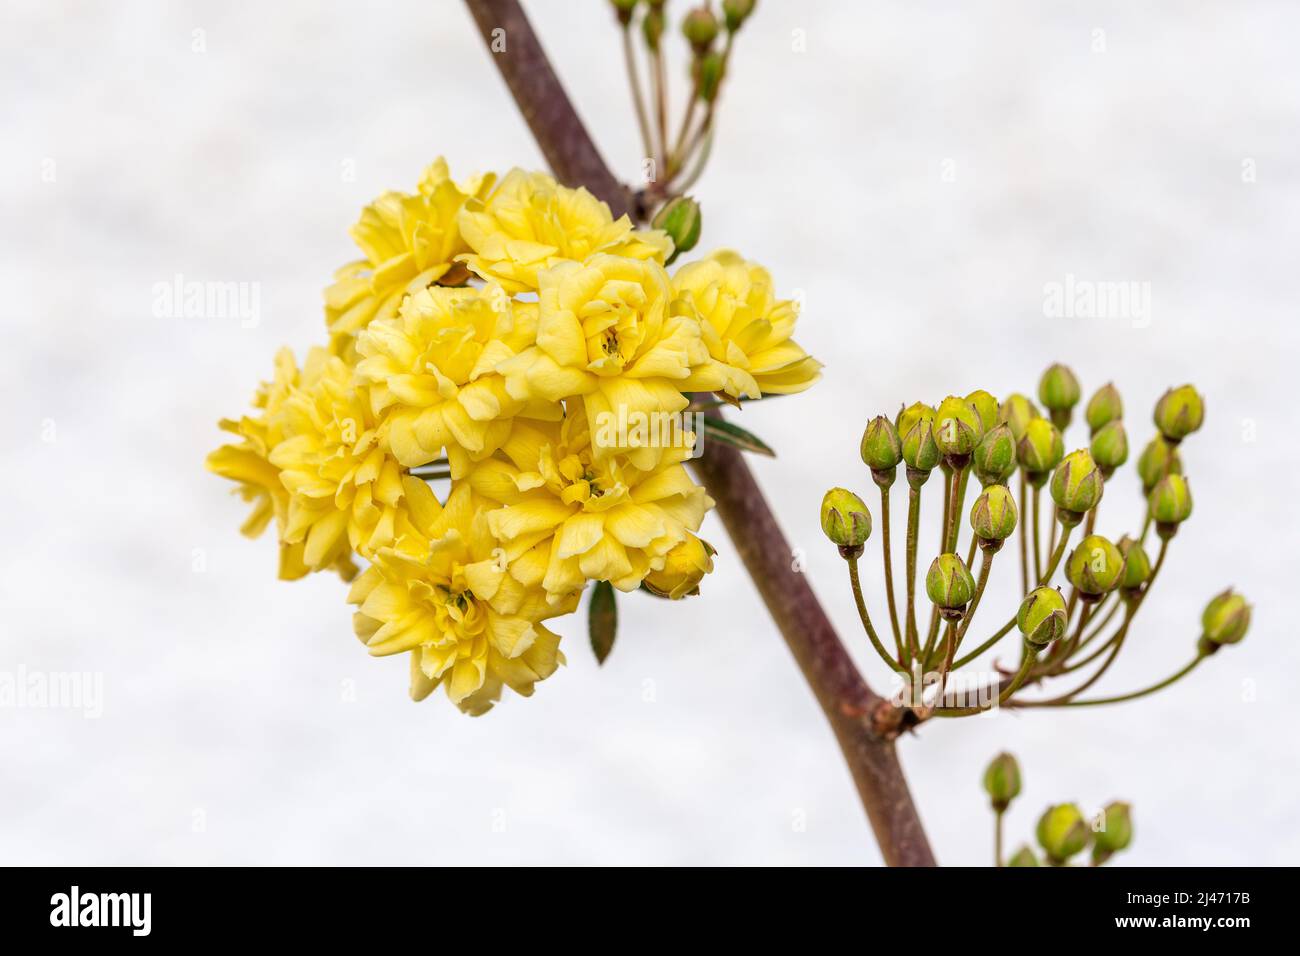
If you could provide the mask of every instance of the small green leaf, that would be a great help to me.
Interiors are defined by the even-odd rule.
[[[748,431],[728,421],[718,418],[706,416],[703,420],[706,440],[711,439],[720,441],[744,451],[775,457],[775,452],[759,438]]]
[[[589,604],[589,635],[592,648],[598,662],[603,664],[613,647],[617,628],[617,611],[614,587],[607,581],[600,581],[595,584]]]

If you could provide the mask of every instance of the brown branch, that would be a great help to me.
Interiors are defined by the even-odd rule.
[[[562,182],[572,187],[584,186],[607,203],[616,218],[632,210],[633,194],[609,170],[566,94],[525,14],[516,0],[467,0],[467,5],[490,52],[525,120],[552,171]]]
[[[694,463],[747,569],[835,733],[886,862],[891,865],[934,866],[934,860],[896,755],[894,741],[908,713],[872,692],[859,673],[813,593],[805,575],[794,570],[791,551],[740,451],[715,442]],[[465,0],[490,50],[498,29],[504,29],[505,49],[492,56],[557,178],[569,185],[582,185],[608,203],[616,216],[628,210],[631,194],[606,167],[545,56],[517,0]]]

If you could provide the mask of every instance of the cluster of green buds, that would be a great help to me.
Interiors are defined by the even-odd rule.
[[[890,628],[875,628],[857,570],[872,529],[872,513],[863,498],[843,487],[828,491],[822,504],[821,527],[846,561],[858,611],[873,648],[894,671],[907,675],[938,671],[938,694],[915,712],[918,719],[980,712],[948,701],[943,692],[950,672],[995,649],[1007,634],[1019,632],[1019,667],[1005,669],[984,700],[1011,707],[1080,706],[1129,700],[1163,688],[1222,646],[1240,641],[1249,623],[1250,607],[1236,592],[1224,591],[1206,608],[1193,662],[1171,679],[1140,691],[1104,699],[1084,696],[1113,664],[1160,572],[1171,539],[1192,513],[1192,498],[1181,458],[1183,442],[1204,423],[1204,401],[1191,385],[1170,389],[1156,402],[1153,417],[1157,432],[1135,464],[1147,508],[1142,527],[1114,537],[1096,528],[1107,485],[1118,479],[1129,457],[1122,395],[1113,383],[1100,387],[1082,408],[1089,441],[1067,453],[1067,438],[1084,393],[1073,370],[1055,363],[1041,375],[1036,401],[1017,392],[1000,401],[986,390],[902,406],[895,416],[876,415],[865,425],[859,453],[879,493],[879,527]],[[1020,606],[988,639],[965,641],[989,580],[994,559],[1015,536],[1020,540],[1000,566],[1019,557]],[[902,467],[907,509],[901,587],[897,588],[891,493]],[[928,503],[939,541],[928,555],[922,541],[923,505]],[[1078,672],[1079,686],[1051,696],[1038,696],[1037,689]],[[928,560],[922,596],[917,594],[918,569]],[[927,627],[922,599],[930,603]],[[942,475],[934,492],[929,479]]]
[[[1035,831],[1036,841],[1042,853],[1042,860],[1028,844],[1023,845],[1005,861],[1003,853],[1003,817],[1012,802],[1021,792],[1022,782],[1018,763],[1013,755],[1002,752],[992,760],[985,771],[983,784],[995,816],[995,865],[999,867],[1070,866],[1072,861],[1091,846],[1090,866],[1099,866],[1130,845],[1133,833],[1131,807],[1127,802],[1113,801],[1091,818],[1087,818],[1075,802],[1049,806],[1039,818]]]
[[[710,0],[704,0],[684,12],[678,26],[689,50],[689,100],[679,125],[670,121],[665,46],[671,31],[670,14],[666,0],[609,0],[622,33],[625,63],[645,157],[654,161],[655,172],[642,197],[642,205],[652,209],[661,200],[684,193],[703,171],[715,125],[716,105],[727,73],[735,37],[754,12],[756,0],[722,0],[719,8]],[[638,34],[644,51],[639,58],[636,50]]]

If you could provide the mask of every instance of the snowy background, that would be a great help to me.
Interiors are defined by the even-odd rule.
[[[484,719],[466,719],[440,698],[409,703],[404,659],[369,659],[352,635],[343,586],[326,574],[289,585],[275,580],[273,542],[239,537],[245,507],[201,467],[222,415],[238,415],[279,345],[323,342],[320,296],[333,268],[355,256],[346,230],[365,201],[387,188],[410,188],[429,159],[446,153],[456,173],[543,163],[460,3],[8,3],[0,39],[0,287],[4,557],[0,557],[0,671],[102,673],[103,717],[62,709],[0,708],[0,863],[355,863],[862,864],[880,860],[833,739],[715,518],[705,531],[721,552],[703,597],[675,606],[625,599],[618,645],[604,669],[594,665],[581,617],[562,622],[570,664],[527,701],[511,697]],[[1167,675],[1191,655],[1203,602],[1230,583],[1256,602],[1253,632],[1164,695],[1122,707],[940,723],[901,744],[903,761],[940,861],[984,865],[992,851],[981,769],[1003,747],[1021,757],[1027,788],[1009,815],[1009,842],[1019,844],[1049,802],[1132,800],[1138,833],[1128,863],[1293,863],[1300,853],[1296,692],[1300,645],[1284,619],[1296,600],[1295,373],[1300,207],[1300,74],[1293,58],[1300,8],[1279,3],[764,3],[739,39],[711,169],[697,189],[705,209],[705,245],[736,245],[806,300],[799,338],[828,368],[812,392],[745,413],[746,423],[783,453],[753,464],[822,598],[878,687],[886,677],[859,632],[840,562],[816,529],[820,493],[833,483],[874,491],[855,453],[867,417],[951,392],[1031,390],[1048,362],[1068,359],[1088,393],[1111,378],[1124,391],[1133,445],[1148,439],[1150,406],[1166,386],[1194,380],[1208,396],[1208,423],[1184,450],[1197,508],[1105,689],[1122,693]],[[612,17],[597,0],[528,4],[544,41],[611,163],[632,178],[639,155]],[[179,274],[187,280],[258,283],[261,320],[156,318],[152,287]],[[1043,288],[1066,278],[1149,282],[1151,318],[1047,318]],[[1140,518],[1132,468],[1109,488],[1099,530],[1117,536]]]

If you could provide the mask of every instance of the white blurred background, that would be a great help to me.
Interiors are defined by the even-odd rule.
[[[445,153],[457,174],[543,162],[460,3],[8,3],[0,43],[0,158],[3,417],[0,671],[103,673],[103,717],[63,709],[0,708],[0,864],[426,863],[872,864],[880,859],[831,734],[715,518],[705,531],[721,552],[702,597],[677,605],[627,598],[612,659],[596,667],[580,616],[560,623],[570,664],[525,700],[513,696],[484,718],[464,718],[441,697],[409,703],[404,659],[369,659],[352,635],[344,588],[327,574],[289,585],[276,580],[273,542],[238,535],[245,507],[202,467],[220,416],[238,415],[282,343],[300,352],[323,339],[321,288],[354,252],[346,231],[365,202],[386,188],[412,188],[427,161]],[[1125,394],[1134,455],[1150,435],[1149,408],[1165,386],[1193,380],[1207,394],[1207,425],[1184,448],[1197,508],[1105,689],[1122,693],[1166,676],[1191,656],[1203,602],[1230,583],[1255,601],[1253,631],[1165,694],[1126,706],[935,723],[899,748],[939,860],[981,866],[991,858],[991,822],[979,775],[1000,748],[1020,756],[1027,786],[1008,816],[1013,849],[1048,803],[1076,800],[1089,810],[1119,796],[1135,804],[1136,844],[1117,864],[1293,863],[1299,853],[1296,633],[1284,623],[1296,599],[1295,395],[1300,79],[1293,56],[1300,11],[1287,3],[762,3],[739,38],[710,170],[700,184],[707,246],[733,245],[771,267],[783,291],[806,298],[799,339],[828,366],[812,392],[745,412],[744,421],[782,453],[753,464],[822,599],[878,688],[886,676],[861,637],[839,559],[816,528],[821,491],[834,483],[874,492],[856,449],[868,416],[951,392],[1032,390],[1043,366],[1068,360],[1090,392],[1112,378]],[[640,157],[614,24],[602,1],[528,4],[544,42],[609,160],[631,178]],[[1066,278],[1149,282],[1151,320],[1046,318],[1043,287]],[[184,279],[258,284],[261,320],[155,318],[153,285]],[[1141,516],[1132,465],[1109,488],[1099,530],[1117,537]]]

